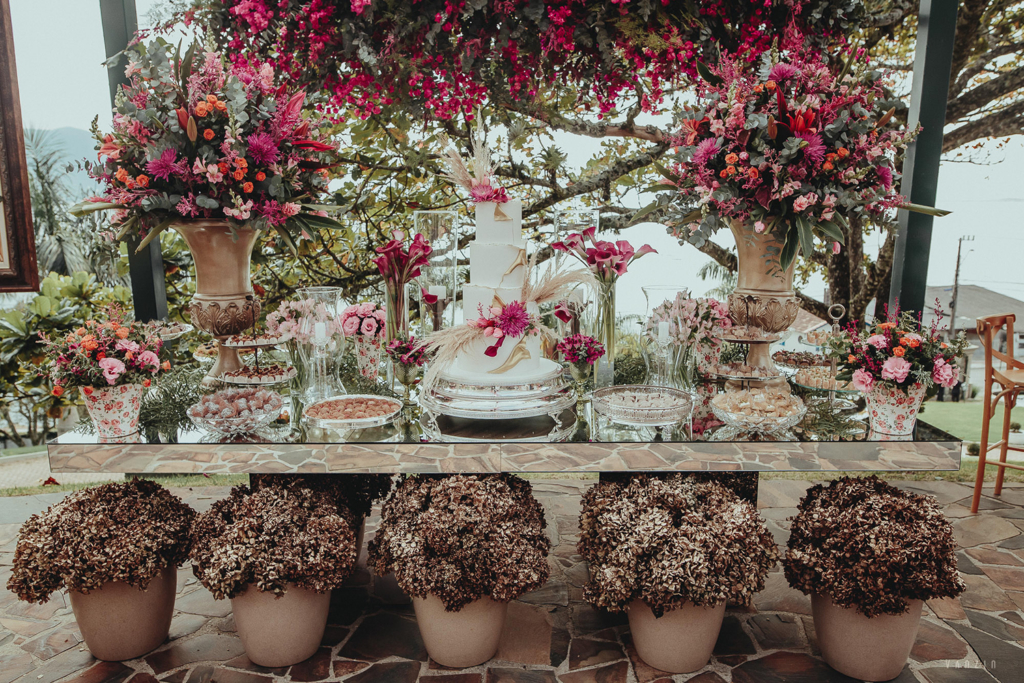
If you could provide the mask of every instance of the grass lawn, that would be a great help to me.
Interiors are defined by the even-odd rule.
[[[187,488],[213,486],[235,486],[248,483],[249,478],[247,474],[222,475],[214,474],[209,476],[186,474],[179,475],[142,475],[141,478],[150,478],[168,488]],[[0,497],[25,496],[52,493],[67,492],[102,485],[105,481],[96,483],[66,484],[43,486],[35,486],[0,489]],[[59,480],[60,474],[53,476]]]
[[[14,448],[0,449],[0,457],[26,454],[46,451],[46,445],[38,445],[36,446],[16,447]]]
[[[925,404],[921,419],[968,442],[979,442],[981,437],[983,403],[979,401],[961,403],[929,401]],[[1003,404],[1000,402],[997,415],[992,421],[990,429],[990,442],[999,440],[1002,427]],[[1012,421],[1024,424],[1024,407],[1019,406],[1012,411]]]

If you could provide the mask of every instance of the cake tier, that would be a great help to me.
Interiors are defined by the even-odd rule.
[[[525,243],[522,232],[522,200],[514,199],[501,205],[501,210],[510,220],[496,220],[494,216],[496,204],[492,202],[484,202],[476,204],[476,235],[475,242],[483,244],[503,244],[523,247]]]
[[[522,296],[522,288],[497,288],[480,286],[473,284],[468,284],[463,286],[463,308],[465,321],[474,320],[486,314],[487,309],[496,304],[494,300],[496,295],[504,305],[515,300],[520,300]]]
[[[496,377],[506,377],[512,380],[536,373],[539,367],[541,358],[541,338],[539,334],[528,334],[523,337],[506,340],[498,350],[496,356],[492,357],[485,355],[485,350],[493,344],[494,338],[482,338],[473,344],[467,353],[460,355],[449,374],[453,376],[470,376],[474,374],[486,374]],[[494,372],[507,362],[513,353],[522,354],[516,347],[524,349],[527,355],[512,367],[500,372]]]
[[[499,288],[510,288],[521,289],[525,281],[526,267],[526,253],[525,248],[507,244],[482,243],[475,241],[470,244],[470,283],[477,286]]]

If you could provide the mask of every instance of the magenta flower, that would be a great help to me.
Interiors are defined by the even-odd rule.
[[[858,369],[853,372],[852,379],[853,386],[859,391],[866,393],[870,392],[874,388],[875,379],[870,373],[862,369]]]
[[[521,302],[517,301],[512,301],[503,309],[496,319],[496,326],[506,335],[515,338],[520,336],[525,333],[529,325],[529,315]]]
[[[720,150],[717,142],[717,138],[711,137],[703,140],[698,144],[691,159],[691,163],[698,166],[705,164],[716,156]]]
[[[958,383],[958,366],[950,364],[941,356],[936,359],[932,374],[933,380],[938,384],[946,388],[951,389]]]
[[[553,250],[570,253],[591,270],[600,281],[609,282],[626,273],[629,265],[635,260],[649,253],[658,253],[651,247],[645,244],[638,250],[634,250],[630,243],[624,240],[613,242],[595,240],[596,228],[590,227],[581,233],[573,233],[564,240],[550,244]],[[592,242],[592,247],[586,247],[586,241]]]
[[[279,151],[278,146],[273,137],[266,133],[254,133],[249,136],[247,141],[248,149],[248,155],[256,165],[263,166],[268,166],[276,162],[279,158]]]
[[[147,163],[146,168],[149,173],[155,177],[164,180],[169,180],[171,175],[182,176],[188,171],[188,163],[187,159],[177,160],[177,153],[175,149],[171,148],[167,148],[161,153],[160,157]]]
[[[893,356],[886,360],[882,367],[881,375],[883,379],[891,380],[899,384],[905,381],[911,368],[911,363],[901,357]]]

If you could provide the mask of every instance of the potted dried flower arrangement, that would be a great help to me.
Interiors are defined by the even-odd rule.
[[[393,475],[381,474],[346,474],[342,476],[327,474],[264,474],[252,473],[250,477],[250,485],[253,491],[273,485],[284,487],[301,487],[325,493],[336,503],[340,514],[351,514],[356,536],[357,557],[362,547],[365,529],[365,519],[370,515],[374,502],[387,496],[393,488]]]
[[[287,666],[305,660],[317,651],[326,627],[331,590],[345,582],[356,560],[356,538],[351,516],[339,513],[337,501],[326,493],[297,486],[289,487],[270,485],[254,491],[245,486],[235,487],[227,499],[216,502],[209,511],[198,515],[193,526],[192,562],[195,575],[218,599],[230,598],[237,630],[251,662],[266,667]]]
[[[836,670],[859,680],[880,681],[893,679],[901,673],[915,641],[924,599],[958,596],[965,588],[958,572],[952,528],[933,498],[908,493],[873,476],[864,478],[845,478],[810,488],[799,504],[799,511],[792,524],[789,545],[783,564],[790,585],[812,597],[812,610],[818,642],[825,661]]]
[[[583,495],[578,551],[589,563],[590,579],[584,587],[584,598],[596,606],[613,611],[626,611],[637,653],[652,667],[672,673],[689,673],[707,665],[722,625],[727,602],[745,602],[764,586],[765,578],[778,559],[776,543],[752,504],[739,498],[733,491],[714,481],[701,482],[684,474],[661,476],[646,475],[602,481]]]
[[[369,564],[379,576],[393,571],[400,587],[411,596],[422,636],[431,659],[445,666],[463,668],[486,662],[497,650],[509,602],[545,583],[549,575],[547,556],[551,542],[545,533],[544,512],[527,481],[510,475],[483,475],[419,476],[406,479],[392,493],[383,506],[381,524],[369,547]]]
[[[135,479],[75,491],[42,513],[33,516],[20,528],[12,574],[6,586],[22,600],[44,604],[55,590],[66,589],[80,630],[89,650],[98,660],[119,661],[137,658],[158,647],[167,638],[172,618],[176,589],[176,569],[188,556],[190,527],[195,514],[190,507],[153,481]]]

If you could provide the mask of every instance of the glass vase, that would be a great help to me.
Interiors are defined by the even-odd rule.
[[[458,212],[448,210],[429,210],[413,212],[414,232],[424,235],[432,249],[428,264],[420,268],[420,276],[414,280],[410,299],[419,318],[419,330],[416,335],[422,338],[428,336],[435,328],[435,314],[437,314],[436,327],[441,329],[455,325],[455,302],[458,285],[458,264],[461,251],[459,242],[461,230]],[[433,305],[427,303],[422,296],[423,291],[438,298],[438,303]]]
[[[605,347],[605,354],[597,361],[595,375],[595,387],[600,388],[614,386],[614,367],[616,352],[616,280],[610,281],[599,281],[593,319],[593,336]]]
[[[409,301],[407,287],[402,287],[396,291],[386,288],[385,307],[386,312],[385,327],[386,343],[401,337],[408,337],[409,331]]]
[[[587,384],[593,368],[590,363],[569,363],[570,374],[573,380],[576,397],[576,429],[570,441],[574,442],[588,442],[590,438],[590,431],[587,413]]]

